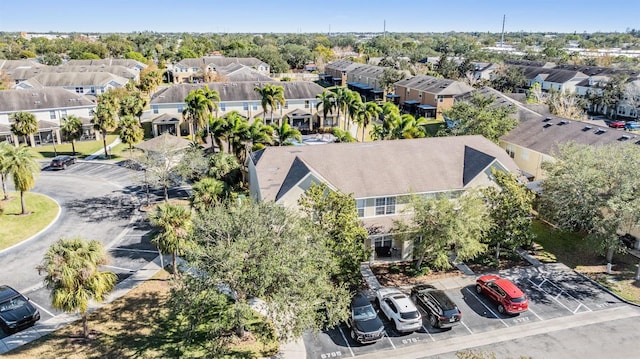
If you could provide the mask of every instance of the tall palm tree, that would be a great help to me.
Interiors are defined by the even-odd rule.
[[[224,152],[223,140],[227,140],[226,136],[227,136],[229,124],[227,122],[226,118],[222,117],[221,118],[210,116],[209,121],[209,130],[211,135],[212,141],[212,149],[214,148],[214,144],[218,148],[220,152]]]
[[[333,91],[335,94],[335,106],[337,110],[337,114],[338,122],[340,122],[340,118],[341,112],[345,117],[343,126],[346,130],[346,113],[347,109],[346,108],[348,103],[351,96],[351,91],[345,87],[335,87]],[[339,128],[341,123],[338,123]]]
[[[274,130],[272,126],[266,125],[261,118],[255,118],[253,123],[249,127],[249,135],[252,146],[252,150],[254,151],[264,147],[266,145],[270,145],[273,140],[273,134]]]
[[[206,177],[193,184],[190,200],[191,205],[196,211],[203,212],[218,202],[227,195],[227,188],[225,182],[210,177]]]
[[[3,195],[3,200],[7,200],[9,199],[7,190],[6,185],[7,177],[10,173],[10,160],[11,152],[15,151],[15,147],[6,142],[0,142],[0,179],[2,187]]]
[[[91,111],[93,116],[91,122],[95,130],[100,132],[102,137],[105,156],[105,158],[108,158],[107,142],[107,134],[116,129],[118,124],[117,120],[117,116],[119,109],[119,102],[117,96],[110,92],[108,92],[98,96],[96,109]]]
[[[260,94],[262,98],[261,103],[263,110],[265,113],[270,109],[270,124],[273,124],[273,111],[277,108],[278,103],[282,107],[284,107],[286,100],[284,94],[284,87],[270,84],[267,84],[262,87],[255,87],[254,90]],[[279,120],[279,125],[283,121]]]
[[[177,260],[177,256],[181,254],[187,245],[187,240],[191,230],[192,224],[192,217],[190,209],[186,207],[169,203],[164,203],[157,206],[155,212],[150,213],[149,217],[151,224],[157,227],[159,231],[154,237],[152,241],[157,245],[159,250],[164,253],[171,253],[173,270],[174,275],[178,274]]]
[[[44,280],[47,287],[52,290],[51,296],[53,307],[66,312],[79,312],[82,318],[83,328],[83,334],[85,338],[89,335],[87,320],[88,307],[90,300],[103,301],[115,286],[117,278],[116,273],[105,271],[100,271],[99,267],[107,263],[109,258],[101,242],[94,240],[88,241],[78,237],[73,239],[60,239],[49,248],[44,257],[42,264],[38,266],[38,271],[46,273]]]
[[[427,136],[426,128],[426,119],[422,117],[417,119],[410,114],[404,114],[391,123],[393,124],[390,137],[392,139],[399,139],[422,138]]]
[[[120,116],[131,115],[137,117],[139,122],[145,106],[146,102],[142,95],[141,91],[134,91],[121,99],[120,104]]]
[[[205,85],[206,88],[200,89],[201,93],[209,100],[208,106],[209,112],[211,115],[215,113],[215,117],[218,117],[218,112],[220,100],[220,96],[218,91],[209,89],[208,85]],[[214,143],[213,133],[212,135],[209,127],[207,127],[207,131],[211,137],[212,147]],[[209,122],[206,123],[209,125]]]
[[[8,160],[8,171],[12,176],[15,189],[20,192],[21,204],[21,214],[27,214],[24,197],[24,192],[25,192],[33,188],[35,184],[35,177],[40,171],[40,167],[35,159],[36,157],[35,153],[28,147],[23,145],[10,151],[7,156]]]
[[[233,111],[225,116],[228,125],[227,130],[228,152],[235,154],[239,162],[243,164],[243,157],[242,153],[245,148],[245,144],[250,138],[250,136],[248,120],[236,111]]]
[[[144,131],[137,120],[131,115],[125,115],[120,121],[118,126],[119,132],[119,136],[122,142],[123,143],[128,145],[131,156],[134,144],[140,142],[144,137]]]
[[[13,122],[11,125],[10,129],[13,134],[17,136],[23,136],[25,144],[32,145],[28,139],[29,136],[37,133],[38,128],[36,118],[34,114],[27,112],[16,112],[9,116]]]
[[[299,130],[291,126],[285,121],[279,126],[272,124],[274,131],[274,135],[277,139],[278,146],[283,146],[281,145],[287,144],[290,139],[295,139],[302,143],[302,136]]]
[[[201,129],[206,125],[210,113],[209,109],[211,105],[211,100],[204,95],[202,91],[192,89],[185,99],[186,106],[182,113],[184,118],[190,123],[190,131],[192,136],[192,140],[195,141],[195,131],[197,127]]]
[[[332,133],[334,135],[335,139],[334,141],[337,143],[344,142],[355,142],[356,140],[351,134],[350,132],[341,129],[337,127],[333,128]]]
[[[336,106],[336,94],[330,90],[323,90],[323,92],[315,96],[319,100],[318,107],[322,107],[323,119],[323,123],[326,127],[326,120],[329,113],[333,114],[333,111]]]
[[[60,128],[67,140],[70,140],[72,145],[72,151],[74,156],[76,155],[75,144],[76,140],[80,139],[83,133],[83,129],[82,122],[80,118],[74,115],[70,115],[63,118]]]
[[[349,91],[346,106],[346,112],[345,112],[347,120],[345,130],[349,131],[351,122],[357,122],[359,117],[364,110],[364,106],[361,95],[357,92],[353,91]]]
[[[362,142],[366,141],[365,140],[365,130],[367,126],[371,123],[373,119],[378,119],[382,112],[382,108],[376,103],[372,101],[365,103],[363,112],[360,117],[361,118],[362,134]]]

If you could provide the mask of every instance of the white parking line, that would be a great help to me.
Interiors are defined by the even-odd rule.
[[[544,320],[536,313],[532,310],[530,306],[529,305],[528,311],[535,315],[540,321]]]
[[[32,301],[30,301],[30,303],[37,307],[40,310],[53,317],[57,316],[56,315],[50,312],[43,307]]]
[[[528,278],[527,280],[532,283],[534,288],[546,294],[562,306],[573,314],[576,314],[578,310],[582,305],[589,311],[593,311],[577,299],[564,291],[564,290],[551,281],[545,278],[540,284],[537,284]],[[563,293],[578,303],[577,309],[572,310],[557,299]],[[546,281],[561,291],[558,295],[554,296],[545,290],[541,288],[541,285],[545,283]]]
[[[470,334],[474,334],[472,330],[462,321],[460,323],[468,330]]]
[[[113,266],[105,265],[101,266],[103,267],[117,269],[131,272],[135,272],[137,270],[125,268]]]
[[[509,325],[505,322],[490,308],[477,296],[470,290],[467,288],[465,288],[468,292],[490,312],[494,315],[493,316],[499,320],[507,327],[509,327]]]
[[[427,333],[433,342],[435,342],[435,340],[431,334],[426,328],[423,324],[422,326],[423,330]]]
[[[156,254],[159,252],[156,250],[136,249],[122,248],[114,247],[115,248],[110,248],[110,250],[126,251],[135,252],[152,253]]]
[[[347,339],[345,335],[340,326],[338,326],[338,328],[345,342],[345,343],[349,349],[350,352],[352,357],[354,357],[355,356],[350,345],[349,344]]]
[[[396,349],[395,345],[393,343],[388,335],[389,334],[385,332],[385,335],[389,341],[389,342],[394,350]]]

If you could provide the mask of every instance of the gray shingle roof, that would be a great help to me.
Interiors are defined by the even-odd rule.
[[[64,66],[112,66],[116,65],[123,66],[129,68],[146,68],[147,65],[136,60],[130,59],[119,59],[107,58],[109,59],[87,60],[70,60],[62,64]]]
[[[271,84],[284,87],[284,98],[288,100],[299,99],[314,99],[316,95],[322,93],[324,88],[315,83],[302,81],[286,82],[269,81],[261,82],[248,82],[236,82],[214,83],[206,84],[212,90],[218,91],[221,102],[232,101],[261,101],[261,96],[253,89],[256,87],[261,87],[267,84]],[[156,92],[152,97],[150,103],[154,104],[183,103],[190,91],[195,89],[204,88],[205,84],[176,84],[172,86],[164,88]]]
[[[128,79],[105,72],[66,72],[64,73],[48,72],[46,73],[41,73],[26,81],[24,81],[35,88],[44,87],[59,87],[82,86],[103,86],[111,82],[115,82],[123,87],[128,81]]]
[[[29,60],[12,60],[0,59],[0,70],[7,71],[7,72],[13,70],[21,68],[34,68],[46,66],[42,64],[35,61]]]
[[[348,71],[361,66],[364,66],[364,64],[356,63],[346,60],[338,60],[329,63],[325,65],[325,71],[327,70],[344,71]]]
[[[634,142],[640,140],[639,136],[631,134],[621,129],[615,129],[606,127],[590,121],[575,121],[568,119],[552,116],[545,116],[540,115],[532,117],[525,121],[521,121],[509,134],[501,137],[502,141],[515,144],[547,155],[554,156],[558,153],[558,145],[572,142],[589,145],[601,145],[613,143],[621,143]],[[546,121],[547,117],[551,120]]]
[[[252,81],[273,81],[273,79],[265,75],[264,75],[249,67],[241,64],[234,63],[217,69],[217,72],[225,77],[229,82]]]
[[[15,80],[23,80],[31,78],[41,73],[49,73],[90,72],[103,72],[130,79],[136,78],[138,74],[136,71],[126,67],[117,65],[118,66],[46,66],[30,68],[20,68],[6,72],[8,76]]]
[[[517,174],[518,167],[503,149],[481,136],[458,136],[356,143],[335,143],[319,146],[296,146],[268,147],[251,155],[256,168],[258,183],[263,200],[275,200],[290,188],[292,181],[296,182],[307,173],[313,172],[344,193],[353,193],[356,198],[362,198],[463,189],[465,185],[490,163],[489,158],[496,159],[502,166]]]
[[[250,67],[257,67],[261,65],[269,65],[263,61],[253,57],[220,57],[214,56],[212,57],[203,57],[204,62],[208,65],[213,65],[216,67],[223,67],[233,63],[238,63]]]
[[[438,78],[430,76],[424,76],[415,76],[395,83],[395,85],[429,93],[443,95],[456,95],[466,93],[473,90],[474,88],[464,83],[448,79]]]
[[[135,147],[149,152],[158,151],[165,151],[170,149],[176,151],[184,149],[190,146],[191,142],[190,141],[170,134],[165,132],[159,136],[143,142],[139,144],[135,145]]]
[[[30,90],[6,90],[0,91],[0,113],[49,109],[59,109],[79,107],[91,107],[96,105],[84,96],[76,94],[66,90],[58,88],[46,88],[48,89]]]

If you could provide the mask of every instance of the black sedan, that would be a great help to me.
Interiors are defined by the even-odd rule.
[[[40,312],[33,306],[29,300],[14,289],[8,286],[4,285],[0,287],[0,321],[5,329],[10,333],[12,333],[30,326],[34,324],[40,319]]]
[[[76,157],[72,156],[64,155],[60,155],[53,158],[50,164],[50,168],[53,169],[66,169],[69,165],[77,163],[76,162]]]
[[[447,296],[445,292],[427,284],[418,284],[412,288],[411,296],[415,302],[427,312],[430,325],[435,328],[449,328],[461,322],[462,314],[455,303]]]

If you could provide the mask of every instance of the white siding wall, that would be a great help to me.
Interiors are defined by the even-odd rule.
[[[25,111],[31,113],[35,115],[37,121],[47,121],[54,122],[60,124],[61,119],[64,115],[64,109],[45,109],[47,110],[29,111]],[[85,108],[75,108],[66,110],[66,115],[74,115],[80,117],[91,117],[90,111],[96,107],[87,107]],[[9,116],[15,112],[9,113],[0,113],[0,124],[6,125],[10,125],[10,121]],[[51,118],[51,111],[53,111],[55,116],[55,120]]]

